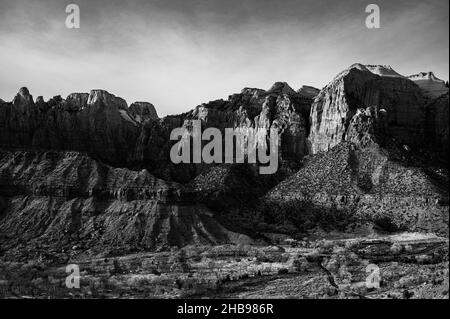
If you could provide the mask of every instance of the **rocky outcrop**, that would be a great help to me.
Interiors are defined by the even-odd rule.
[[[408,78],[416,83],[423,91],[426,97],[433,99],[437,98],[442,95],[448,93],[449,89],[446,85],[444,81],[436,77],[433,72],[422,72],[417,74],[409,76]]]
[[[350,121],[346,136],[346,140],[360,147],[366,147],[378,143],[382,143],[384,138],[388,135],[387,117],[387,113],[385,109],[379,110],[372,107],[365,109],[358,109],[353,117]]]
[[[129,111],[133,117],[137,122],[142,123],[149,120],[155,120],[159,118],[156,111],[155,107],[151,103],[145,102],[136,102],[132,104],[131,104],[129,108]]]
[[[315,99],[311,109],[310,121],[311,125],[311,131],[309,137],[310,151],[314,154],[321,151],[326,151],[340,143],[347,140],[348,126],[359,108],[376,107],[387,111],[387,123],[389,130],[389,135],[411,146],[420,146],[424,144],[423,135],[425,128],[425,102],[421,90],[411,81],[400,76],[396,76],[393,70],[384,71],[385,68],[356,64],[341,73],[329,84],[323,89]],[[371,72],[376,69],[376,73]]]

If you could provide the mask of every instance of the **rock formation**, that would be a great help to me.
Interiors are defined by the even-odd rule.
[[[420,146],[424,144],[423,135],[425,128],[425,101],[419,88],[411,81],[400,76],[393,76],[395,71],[389,69],[385,72],[385,68],[356,64],[341,73],[319,93],[312,106],[310,115],[311,131],[309,137],[310,149],[313,154],[322,151],[326,151],[346,140],[350,121],[359,108],[376,107],[387,111],[387,121],[390,136],[394,137],[406,144],[413,146]],[[378,71],[374,74],[372,70]]]
[[[16,253],[18,248],[36,255],[45,249],[56,252],[78,245],[80,249],[113,254],[142,250],[166,249],[173,246],[180,247],[191,244],[208,244],[231,243],[237,240],[250,240],[244,236],[232,233],[216,222],[211,211],[202,205],[196,204],[194,195],[183,186],[157,179],[145,170],[136,171],[120,168],[112,168],[78,152],[34,151],[17,151],[13,152],[1,151],[0,156],[0,195],[1,201],[0,250]]]
[[[423,91],[426,97],[434,99],[446,93],[448,93],[449,89],[445,84],[444,80],[439,79],[435,76],[433,72],[421,72],[421,73],[409,76],[408,78],[416,83]]]
[[[448,172],[443,172],[436,168],[428,167],[416,160],[411,160],[408,152],[392,144],[385,148],[381,148],[375,142],[363,146],[344,141],[329,151],[317,154],[307,159],[304,167],[268,192],[261,204],[261,209],[264,213],[266,223],[273,223],[277,221],[294,225],[294,229],[306,231],[317,226],[330,229],[350,230],[349,226],[367,223],[371,223],[385,231],[394,231],[407,230],[412,231],[435,232],[443,235],[448,234]]]
[[[146,102],[136,102],[132,104],[131,104],[129,108],[129,111],[133,117],[137,122],[142,123],[148,120],[155,120],[159,118],[156,111],[155,107],[150,103]]]

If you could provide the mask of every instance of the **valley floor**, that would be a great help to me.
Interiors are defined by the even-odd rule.
[[[383,298],[398,299],[421,298],[449,298],[448,239],[426,234],[406,233],[389,236],[379,236],[326,240],[308,240],[296,241],[289,239],[272,246],[229,245],[209,247],[189,247],[154,253],[143,252],[124,256],[87,256],[81,253],[73,256],[68,263],[72,266],[48,264],[44,259],[22,262],[0,259],[0,297],[5,298],[244,298]],[[68,288],[67,283],[74,285],[79,278],[79,288]]]

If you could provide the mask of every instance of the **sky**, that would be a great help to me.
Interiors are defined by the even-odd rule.
[[[110,0],[101,1],[83,0],[62,1],[58,0],[0,0],[0,99],[11,101],[21,86],[26,86],[34,97],[42,95],[46,100],[56,95],[66,96],[73,92],[88,92],[92,89],[103,89],[127,100],[128,104],[137,101],[147,101],[154,104],[160,116],[185,112],[200,104],[239,92],[245,87],[268,88],[277,81],[287,82],[297,91],[303,84],[322,88],[338,73],[354,63],[391,65],[399,74],[408,75],[424,71],[433,71],[437,77],[447,81],[449,77],[449,0],[301,0],[132,0],[128,1]],[[366,16],[365,7],[371,3],[377,4],[381,11],[381,29],[368,29],[365,24]],[[64,9],[72,2],[80,7],[80,29],[68,29],[65,24],[67,14]]]

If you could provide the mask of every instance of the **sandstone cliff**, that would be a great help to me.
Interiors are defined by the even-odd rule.
[[[140,127],[139,123],[148,118],[154,118],[156,113],[151,105],[141,104],[135,104],[130,110],[125,101],[103,90],[93,90],[89,93],[71,93],[65,100],[58,95],[46,102],[40,96],[36,100],[36,104],[26,88],[22,88],[11,103],[1,103],[0,108],[0,146],[8,148],[30,148],[56,150],[73,150],[85,152],[114,165],[126,165],[133,151],[136,140],[140,132]]]
[[[356,64],[341,73],[319,93],[312,106],[310,115],[311,131],[309,137],[310,149],[313,154],[322,151],[326,151],[347,139],[347,134],[350,121],[359,108],[375,107],[387,111],[387,123],[389,130],[389,135],[396,138],[406,144],[413,146],[420,146],[424,144],[423,135],[425,128],[425,101],[421,91],[414,82],[400,76],[395,76],[394,70],[384,71],[384,68]],[[376,69],[376,73],[371,72]]]

